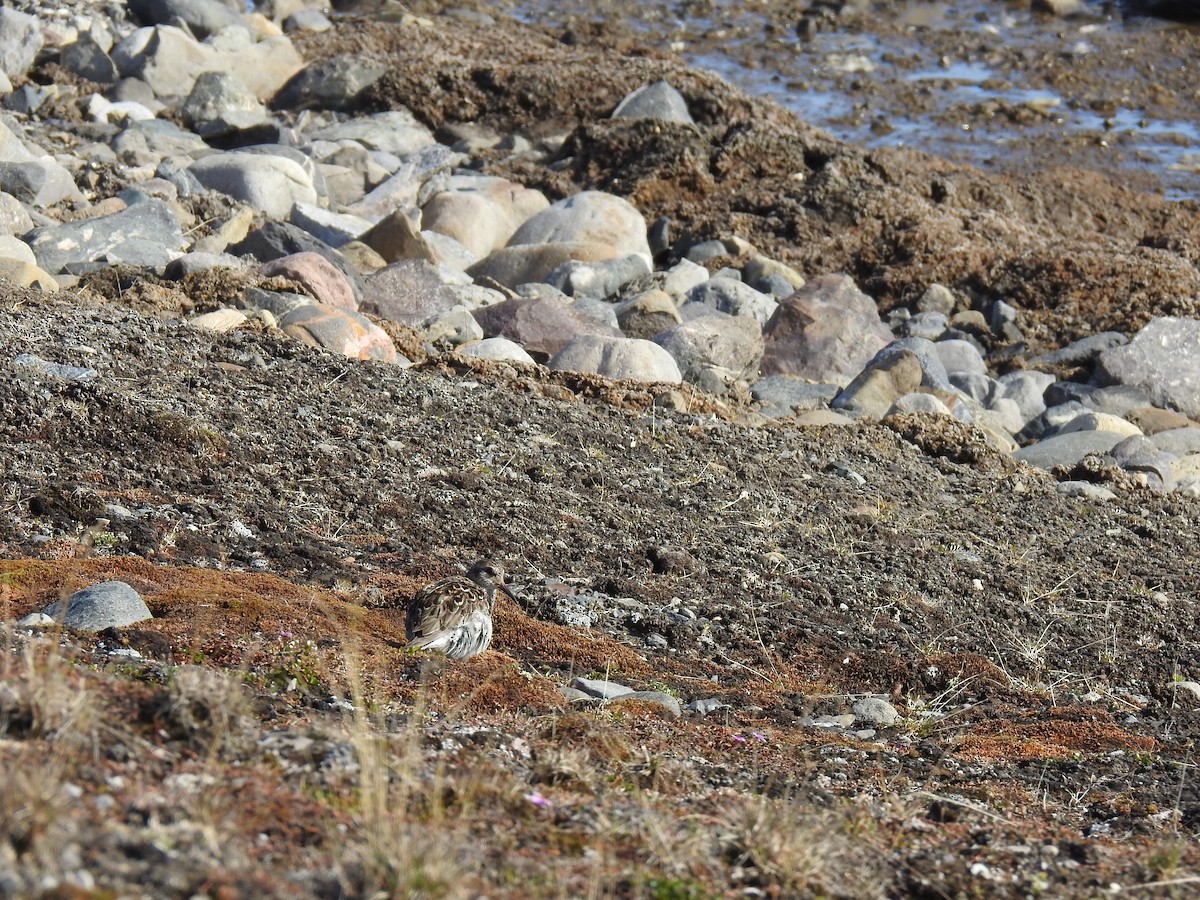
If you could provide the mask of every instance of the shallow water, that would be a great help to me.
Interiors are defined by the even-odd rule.
[[[1142,189],[1160,191],[1172,199],[1200,199],[1200,104],[1158,102],[1180,88],[1156,83],[1163,67],[1189,65],[1187,57],[1172,57],[1187,26],[1144,18],[1106,18],[1099,6],[1082,18],[1053,18],[998,0],[944,3],[915,0],[882,4],[868,13],[827,22],[807,41],[798,35],[799,14],[781,15],[780,4],[753,2],[599,4],[574,0],[564,3],[519,2],[511,8],[518,17],[566,28],[582,19],[618,16],[645,36],[646,44],[716,73],[752,93],[771,98],[842,139],[869,147],[911,147],[998,171],[1017,172],[1063,164],[1109,172]]]

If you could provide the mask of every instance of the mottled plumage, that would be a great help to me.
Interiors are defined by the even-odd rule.
[[[493,633],[492,612],[497,589],[510,593],[502,582],[503,568],[493,561],[481,561],[472,566],[465,576],[452,576],[438,581],[419,590],[409,605],[406,617],[406,633],[411,646],[442,653],[453,659],[464,660],[483,652],[488,647]]]

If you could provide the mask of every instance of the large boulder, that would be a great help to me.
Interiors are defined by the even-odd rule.
[[[846,384],[893,338],[892,334],[881,321],[874,301],[858,289],[853,280],[847,275],[824,275],[812,280],[803,288],[783,301],[764,329],[765,349],[761,367],[763,374],[785,374],[799,376],[813,381]]]

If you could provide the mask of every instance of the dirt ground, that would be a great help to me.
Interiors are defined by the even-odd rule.
[[[437,355],[409,369],[338,359],[253,325],[220,337],[188,327],[181,317],[215,306],[229,286],[108,274],[57,296],[5,289],[0,312],[0,459],[4,460],[0,613],[17,618],[86,584],[118,577],[141,591],[156,618],[117,634],[34,636],[6,625],[0,633],[0,761],[9,773],[0,808],[0,892],[17,896],[862,897],[1190,896],[1198,883],[1200,803],[1194,765],[1200,700],[1178,682],[1199,680],[1195,499],[1151,492],[1091,460],[1052,476],[1010,461],[966,425],[918,416],[841,429],[764,422],[734,400]],[[1131,326],[1160,311],[1190,312],[1196,292],[1197,212],[1086,172],[1025,178],[988,174],[912,152],[856,149],[653,52],[613,54],[605,30],[585,49],[543,31],[440,22],[436,30],[351,22],[320,41],[323,52],[385,53],[397,63],[369,102],[407,105],[432,124],[471,119],[505,130],[569,135],[555,165],[493,158],[488,166],[560,195],[586,186],[618,191],[698,237],[736,233],[814,273],[846,268],[886,306],[904,302],[934,277],[960,290],[966,305],[997,295],[1022,308],[1031,345],[1058,345],[1095,328]],[[518,600],[500,602],[493,651],[464,664],[428,660],[403,645],[404,604],[419,586],[483,555],[505,562]],[[554,687],[579,674],[726,706],[674,719],[653,703],[570,707]],[[605,120],[625,91],[666,72],[693,104],[695,129]],[[866,695],[886,696],[903,718],[881,729],[814,724]],[[96,370],[91,380],[65,381],[14,361],[18,352]],[[1117,498],[1100,502],[1061,494],[1055,475],[1105,483]]]

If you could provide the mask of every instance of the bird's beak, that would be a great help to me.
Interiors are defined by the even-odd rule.
[[[518,601],[517,595],[513,591],[505,582],[498,582],[496,587],[514,601]]]

